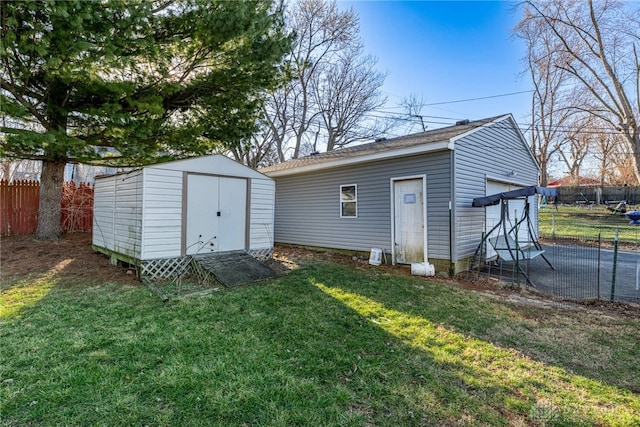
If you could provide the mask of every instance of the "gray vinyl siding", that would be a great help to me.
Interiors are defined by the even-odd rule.
[[[455,145],[455,218],[454,223],[456,238],[454,261],[472,256],[480,241],[484,227],[485,209],[471,207],[474,198],[485,196],[486,179],[502,181],[524,186],[537,185],[539,169],[523,139],[511,119],[505,119],[477,131],[457,141]],[[508,171],[516,171],[516,176],[508,177]]]
[[[276,242],[322,247],[366,251],[374,247],[382,248],[389,253],[391,249],[391,198],[390,191],[391,179],[426,174],[427,188],[427,218],[428,258],[449,259],[449,227],[448,208],[451,190],[449,150],[407,157],[377,161],[308,173],[276,177],[275,236]],[[340,218],[340,185],[357,184],[357,218]]]

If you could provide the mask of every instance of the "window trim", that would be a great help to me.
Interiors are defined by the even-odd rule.
[[[354,183],[355,184],[350,184],[340,185],[339,190],[339,210],[340,218],[351,219],[358,218],[358,185]],[[354,187],[355,191],[354,197],[355,196],[354,200],[343,200],[343,187]],[[355,215],[343,215],[343,203],[351,203],[355,204]]]

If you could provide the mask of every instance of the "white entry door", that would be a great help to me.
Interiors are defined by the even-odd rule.
[[[413,179],[393,181],[394,201],[394,241],[395,259],[397,263],[406,264],[414,262],[424,262],[425,246],[425,227],[424,206],[423,179]]]
[[[203,175],[189,174],[187,179],[186,226],[185,253],[189,255],[245,249],[246,223],[246,180],[242,179]]]

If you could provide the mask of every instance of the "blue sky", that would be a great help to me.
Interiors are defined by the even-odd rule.
[[[527,91],[532,88],[527,75],[523,73],[525,44],[510,33],[519,19],[512,2],[488,1],[339,1],[339,8],[352,8],[359,14],[361,35],[366,52],[378,58],[378,70],[388,73],[382,91],[389,99],[384,111],[399,112],[398,103],[402,98],[413,93],[428,103],[440,103]],[[526,126],[526,117],[529,112],[531,93],[519,94],[465,102],[449,103],[424,107],[422,113],[430,128],[440,127],[456,119],[477,119],[511,112],[522,127]],[[451,119],[429,118],[425,116],[433,116]]]

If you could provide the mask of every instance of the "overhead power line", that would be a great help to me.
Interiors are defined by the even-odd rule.
[[[434,103],[424,104],[424,106],[432,106],[449,104],[467,102],[488,99],[502,97],[510,96],[527,93],[532,93],[534,90],[527,90],[523,91],[513,92],[510,93],[494,95],[482,97],[473,98],[458,100],[440,102]]]
[[[564,133],[600,134],[617,136],[621,133],[609,127],[592,126],[594,125],[580,127],[578,131],[575,127],[567,125],[555,125],[550,127],[553,131]],[[366,114],[369,117],[380,119],[391,119],[417,123],[415,118],[405,114],[385,112],[380,110],[376,110]],[[458,118],[429,116],[425,115],[424,118],[429,118],[434,117],[438,119],[442,119],[447,121],[431,120],[424,120],[425,124],[439,125],[444,126],[451,126],[462,119]],[[522,133],[530,132],[532,124],[526,122],[526,126],[517,126]],[[492,126],[499,128],[504,127],[506,129],[511,127],[511,125],[503,125],[498,123]]]

